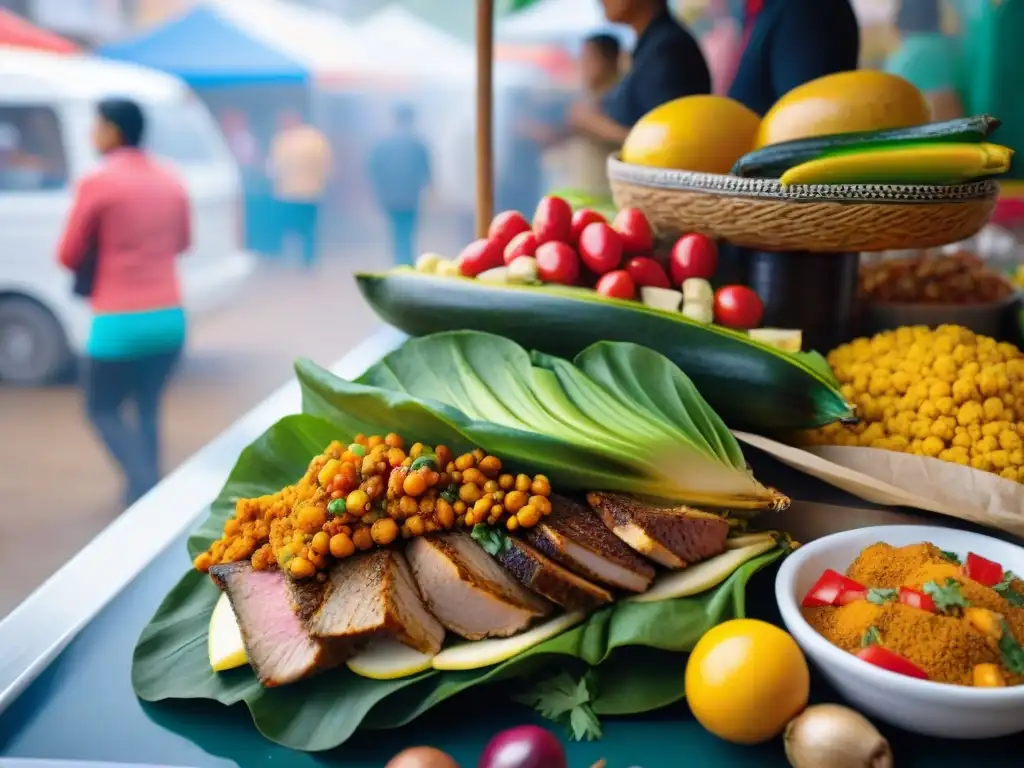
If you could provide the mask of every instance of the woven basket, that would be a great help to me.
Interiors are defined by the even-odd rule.
[[[896,250],[937,246],[966,239],[984,227],[995,205],[999,187],[993,180],[948,186],[918,185],[794,185],[785,188],[775,180],[650,168],[627,164],[613,156],[608,159],[608,174],[616,206],[642,209],[660,237],[672,237],[694,231],[741,246],[772,251],[850,252]]]

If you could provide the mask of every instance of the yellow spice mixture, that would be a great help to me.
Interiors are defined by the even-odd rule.
[[[995,473],[1007,479],[1024,482],[1024,356],[1015,346],[976,334],[960,326],[945,325],[933,330],[923,326],[901,328],[844,344],[827,356],[845,397],[856,406],[860,423],[849,425],[837,423],[802,434],[803,443],[871,447],[928,456]]]
[[[437,531],[486,524],[513,530],[532,527],[551,512],[550,484],[546,476],[503,473],[501,460],[478,449],[457,457],[445,446],[430,447],[415,442],[406,453],[404,440],[394,433],[385,437],[360,435],[347,447],[336,441],[311,461],[302,479],[274,494],[237,501],[235,516],[225,523],[223,535],[195,559],[194,568],[206,573],[212,565],[250,558],[254,569],[282,568],[297,578],[308,578],[325,569],[332,560],[351,556],[354,552]]]

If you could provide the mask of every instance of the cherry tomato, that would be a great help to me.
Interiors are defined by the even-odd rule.
[[[458,257],[457,261],[459,265],[461,274],[468,277],[474,277],[483,272],[503,265],[503,255],[502,250],[497,243],[487,239],[478,239],[465,247]]]
[[[569,243],[571,239],[572,229],[572,208],[564,199],[552,196],[548,196],[541,199],[537,207],[533,220],[533,230],[537,238],[539,245],[551,242]]]
[[[741,285],[722,286],[714,295],[714,313],[715,321],[721,325],[736,329],[748,330],[757,327],[763,315],[764,307],[758,295],[749,287]]]
[[[832,569],[826,569],[805,596],[802,602],[803,607],[829,606],[837,604],[842,594],[846,592],[866,592],[865,587],[857,582]]]
[[[629,259],[624,267],[637,286],[670,289],[671,285],[664,269],[657,261],[649,257],[640,256]]]
[[[598,212],[588,209],[580,209],[573,214],[571,225],[571,244],[576,245],[578,242],[580,234],[589,224],[596,223],[607,223],[605,217]]]
[[[973,580],[985,586],[992,587],[1000,583],[1003,579],[1003,569],[1001,565],[969,551],[964,566],[964,574]]]
[[[504,249],[514,237],[521,233],[530,231],[530,224],[519,211],[510,210],[498,214],[492,221],[488,229],[488,239],[497,243],[500,248]]]
[[[616,230],[621,237],[624,252],[629,255],[639,255],[651,253],[654,246],[654,240],[652,228],[643,212],[634,208],[624,208],[619,211],[613,220],[612,228]]]
[[[870,645],[857,653],[858,658],[879,667],[895,673],[926,680],[929,676],[912,662],[902,656],[879,645]]]
[[[624,270],[616,270],[605,273],[598,281],[596,287],[597,293],[608,297],[629,300],[635,299],[636,287],[630,275]]]
[[[567,244],[560,242],[549,242],[541,245],[537,248],[535,255],[540,281],[547,283],[558,283],[566,285],[574,285],[580,276],[580,261],[575,251]]]
[[[932,597],[922,592],[906,587],[900,586],[898,594],[898,598],[900,603],[906,606],[934,613],[938,613]]]
[[[587,268],[596,274],[604,274],[615,269],[620,265],[622,257],[622,245],[620,237],[607,223],[595,222],[587,226],[580,235],[578,249],[580,257]]]
[[[504,249],[504,261],[506,265],[511,264],[512,261],[521,256],[534,256],[538,245],[536,235],[531,231],[525,231],[514,236]]]
[[[713,277],[717,266],[717,248],[712,240],[703,235],[692,233],[681,236],[673,246],[670,255],[670,270],[673,283],[677,286],[681,285],[686,279],[696,277],[709,280]]]

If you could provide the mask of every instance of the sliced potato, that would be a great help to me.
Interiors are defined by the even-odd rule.
[[[664,575],[655,582],[651,589],[644,593],[628,598],[636,602],[653,602],[684,597],[701,593],[713,588],[722,582],[744,563],[770,550],[776,546],[774,539],[768,539],[737,549],[731,549],[715,557],[682,570]]]
[[[672,312],[679,311],[683,298],[682,293],[676,290],[650,286],[645,286],[640,288],[640,292],[642,303],[653,308]]]
[[[748,332],[751,339],[786,352],[794,353],[802,350],[802,332],[798,329],[758,328]]]
[[[471,670],[493,665],[513,657],[569,629],[585,619],[584,612],[577,611],[564,614],[522,633],[506,638],[493,638],[482,640],[465,642],[442,650],[433,660],[433,668],[440,670]]]
[[[365,648],[347,661],[348,668],[354,673],[362,677],[380,680],[388,680],[411,676],[431,668],[434,657],[409,647],[394,638],[386,637],[372,640]]]

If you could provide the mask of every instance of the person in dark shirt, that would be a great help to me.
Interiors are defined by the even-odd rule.
[[[710,74],[699,45],[689,31],[674,20],[670,13],[667,0],[602,0],[606,17],[610,22],[628,25],[637,33],[637,39],[629,72],[597,105],[584,101],[574,105],[570,113],[570,124],[575,130],[602,141],[621,144],[634,124],[646,113],[671,100],[693,94],[706,94],[712,92]]]
[[[431,183],[430,151],[415,130],[415,114],[411,106],[401,105],[395,111],[396,130],[378,142],[371,151],[369,166],[370,180],[378,202],[386,213],[391,228],[396,265],[413,265],[415,257],[415,241],[422,195]]]
[[[793,88],[822,76],[838,72],[857,69],[860,43],[859,26],[849,0],[746,0],[744,32],[746,43],[728,95],[759,114],[764,115],[778,99]]]

